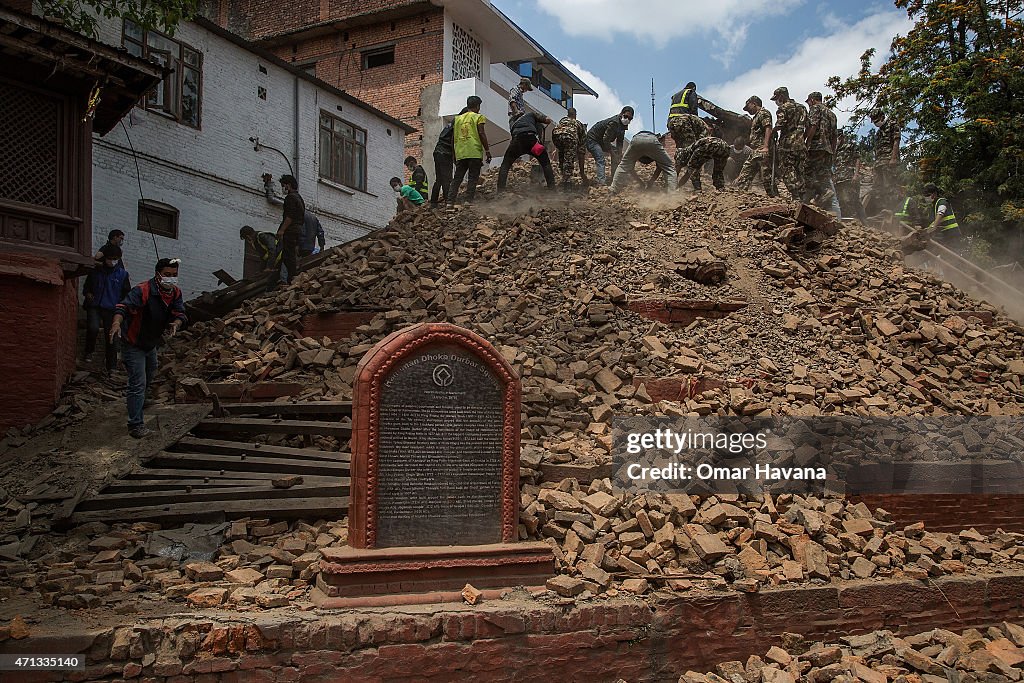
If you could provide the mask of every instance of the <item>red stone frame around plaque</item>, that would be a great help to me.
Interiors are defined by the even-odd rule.
[[[446,323],[420,323],[392,333],[380,342],[364,356],[357,367],[353,401],[353,417],[349,527],[348,543],[351,547],[367,549],[376,547],[376,523],[380,402],[382,382],[404,359],[426,346],[434,344],[453,344],[464,348],[485,363],[503,383],[504,405],[502,462],[501,543],[512,543],[518,539],[520,429],[521,425],[521,383],[513,368],[486,340],[467,329]]]

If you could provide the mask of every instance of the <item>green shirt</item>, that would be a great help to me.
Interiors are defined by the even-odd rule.
[[[454,143],[456,160],[467,159],[484,159],[484,148],[479,136],[478,125],[486,122],[486,118],[481,114],[470,111],[456,117],[454,121]]]
[[[423,196],[419,192],[409,185],[403,185],[401,189],[401,196],[407,199],[417,206],[423,204],[424,200]]]

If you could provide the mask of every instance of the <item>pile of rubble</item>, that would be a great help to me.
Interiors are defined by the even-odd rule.
[[[308,385],[301,398],[349,399],[356,365],[366,351],[390,332],[418,321],[447,321],[473,329],[495,345],[523,376],[526,439],[592,434],[573,456],[601,454],[603,429],[613,413],[668,414],[1021,414],[1024,403],[1024,333],[1018,325],[931,275],[904,266],[895,240],[856,225],[845,226],[813,251],[779,242],[779,228],[796,209],[783,206],[757,211],[757,196],[726,190],[677,200],[682,205],[648,209],[625,200],[534,202],[530,215],[504,215],[497,206],[404,214],[385,230],[342,247],[324,264],[299,276],[290,288],[249,302],[229,317],[197,325],[174,341],[174,377],[180,381],[291,381]],[[354,309],[378,312],[346,340],[303,335],[304,315]],[[679,377],[714,378],[713,387],[675,402],[655,401],[644,382]],[[684,327],[645,317],[644,312],[665,301],[695,310],[694,320]]]
[[[109,526],[94,522],[72,530],[59,544],[51,546],[48,538],[31,559],[0,562],[0,600],[26,594],[36,594],[43,602],[64,608],[76,609],[106,606],[127,614],[145,610],[140,605],[148,600],[183,601],[195,607],[222,607],[240,610],[277,607],[304,602],[319,570],[320,548],[347,542],[345,522],[272,522],[268,520],[245,519],[217,525],[190,525],[177,529],[162,529],[158,524],[140,523]]]
[[[761,681],[765,683],[793,683],[797,681],[862,681],[866,683],[885,683],[889,681],[958,681],[965,683],[1020,680],[1024,661],[1024,626],[1004,622],[998,628],[968,629],[959,634],[945,629],[937,629],[911,636],[901,637],[889,631],[877,631],[867,634],[841,637],[836,644],[807,643],[797,634],[783,634],[783,646],[772,646],[763,657],[751,656],[745,662],[731,661],[719,664],[714,673],[685,672],[679,679],[679,683],[743,683]]]
[[[877,578],[922,578],[1024,567],[1024,534],[1000,532],[986,536],[971,528],[958,534],[926,532],[923,522],[898,529],[883,509],[872,511],[864,504],[842,499],[821,499],[787,494],[757,502],[726,494],[703,498],[677,493],[615,492],[609,480],[595,480],[588,488],[581,488],[574,479],[522,488],[521,535],[543,539],[553,547],[561,575],[549,581],[548,588],[568,598],[588,591],[594,595],[622,590],[640,595],[650,589],[731,588],[751,592],[788,583]]]

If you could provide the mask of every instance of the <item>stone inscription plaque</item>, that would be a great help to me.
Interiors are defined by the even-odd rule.
[[[381,383],[377,452],[376,547],[489,544],[502,542],[502,475],[504,407],[504,387],[502,381],[486,363],[467,350],[455,344],[430,344],[405,357]]]

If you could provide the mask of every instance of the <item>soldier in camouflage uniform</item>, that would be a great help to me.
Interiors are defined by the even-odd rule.
[[[807,150],[804,138],[807,120],[807,112],[800,104],[790,98],[787,87],[779,87],[774,91],[772,99],[777,105],[777,114],[776,129],[779,134],[777,171],[794,200],[802,201],[805,195],[804,168]]]
[[[873,168],[873,184],[872,193],[881,206],[886,207],[897,198],[895,191],[900,159],[900,144],[902,127],[892,116],[886,116],[883,110],[876,108],[870,112],[871,121],[878,128],[875,151],[875,164]]]
[[[762,100],[757,95],[749,97],[743,109],[753,117],[750,131],[749,142],[752,153],[742,167],[736,181],[737,186],[748,192],[756,175],[760,171],[764,188],[767,195],[771,197],[777,196],[777,191],[773,183],[770,151],[773,144],[772,133],[772,117],[770,112],[762,106]]]
[[[562,179],[562,186],[565,191],[571,189],[574,167],[578,162],[581,179],[585,187],[589,184],[584,167],[584,158],[586,131],[586,126],[581,122],[577,120],[577,110],[571,107],[567,111],[567,116],[562,118],[552,132],[552,139],[559,153],[559,162]]]
[[[702,167],[709,161],[713,161],[713,169],[712,178],[714,187],[719,190],[724,189],[725,185],[724,171],[728,160],[730,147],[728,143],[720,138],[707,136],[699,139],[687,148],[677,151],[676,162],[677,173],[684,166],[688,167],[686,173],[678,178],[677,187],[683,186],[687,179],[691,179],[694,190],[701,190],[700,172]]]
[[[860,171],[859,152],[853,138],[844,132],[839,132],[835,158],[835,171],[834,180],[842,215],[847,216],[856,216],[862,223],[866,223],[867,219],[860,195]]]
[[[807,198],[820,200],[820,206],[831,206],[833,197],[832,184],[832,171],[833,157],[837,141],[837,120],[835,114],[823,104],[822,94],[816,91],[809,94],[806,101],[809,108],[808,119],[808,126],[805,136],[805,142],[807,146],[807,159],[805,171],[806,190]]]
[[[707,127],[699,117],[693,114],[678,114],[670,117],[667,126],[677,150],[685,149],[701,138],[709,134]]]

